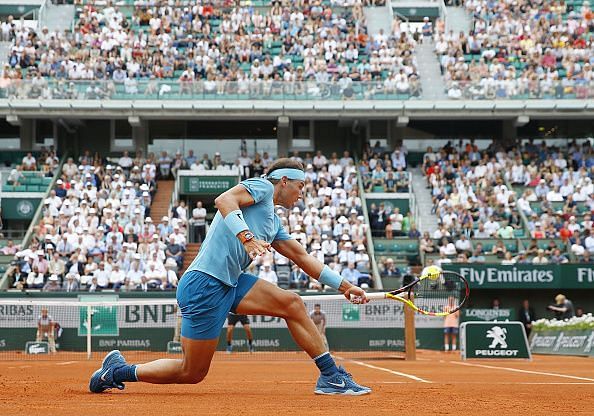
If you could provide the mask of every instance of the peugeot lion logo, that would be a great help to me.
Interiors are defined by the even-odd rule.
[[[507,344],[506,339],[507,329],[499,326],[495,326],[486,332],[486,338],[492,338],[492,341],[488,348],[494,348],[499,345],[503,349],[507,348]]]

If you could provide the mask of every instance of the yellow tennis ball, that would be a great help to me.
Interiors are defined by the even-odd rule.
[[[428,266],[424,271],[423,276],[424,278],[428,278],[432,280],[437,280],[439,277],[441,273],[441,269],[437,266]]]

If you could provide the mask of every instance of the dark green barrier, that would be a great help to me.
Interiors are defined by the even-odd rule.
[[[533,330],[530,336],[530,347],[533,353],[545,354],[562,355],[594,356],[594,329],[588,330]]]
[[[496,264],[444,264],[443,269],[458,272],[468,280],[471,288],[482,289],[594,289],[594,264],[533,265],[526,265],[522,264],[507,266]]]
[[[181,184],[181,194],[186,195],[217,195],[236,185],[238,182],[238,176],[180,176]]]
[[[3,219],[14,220],[28,220],[32,219],[42,198],[24,198],[20,197],[16,198],[12,198],[4,196],[1,203]]]

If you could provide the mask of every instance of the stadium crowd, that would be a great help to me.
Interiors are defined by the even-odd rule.
[[[453,99],[542,98],[586,98],[594,96],[594,61],[592,32],[594,28],[593,14],[588,0],[583,1],[581,6],[564,2],[532,2],[525,0],[510,2],[489,2],[485,0],[467,0],[463,6],[472,17],[471,31],[455,33],[451,30],[446,32],[443,26],[434,32],[435,47],[447,85],[448,96]]]
[[[117,94],[162,96],[170,94],[235,94],[257,96],[287,93],[312,96],[338,93],[347,99],[359,93],[369,96],[377,93],[421,95],[413,52],[416,42],[411,33],[401,30],[399,24],[394,24],[391,33],[380,32],[374,36],[368,36],[362,2],[349,1],[300,3],[292,5],[272,2],[269,7],[250,7],[238,2],[207,2],[203,4],[173,6],[166,2],[135,2],[134,6],[90,1],[80,5],[74,31],[50,32],[46,26],[38,31],[17,25],[11,17],[2,24],[3,36],[13,41],[8,61],[0,77],[0,95],[34,98],[109,98]],[[363,90],[355,89],[353,82],[366,81]]]
[[[41,289],[45,291],[98,291],[106,289],[133,291],[163,290],[175,288],[178,280],[177,271],[182,267],[183,253],[186,246],[187,210],[183,201],[172,211],[172,215],[153,220],[150,216],[152,198],[155,194],[158,161],[151,153],[144,159],[139,151],[135,160],[126,153],[114,164],[109,164],[96,155],[86,152],[75,161],[71,157],[64,163],[54,188],[43,202],[43,216],[34,229],[34,235],[28,248],[14,252],[16,260],[11,273],[11,286],[20,289]]]
[[[589,141],[579,145],[573,140],[565,150],[544,144],[537,146],[530,140],[526,145],[506,151],[496,146],[482,151],[471,141],[459,150],[449,143],[437,152],[429,147],[424,157],[424,171],[433,196],[434,212],[438,216],[439,228],[431,235],[425,232],[420,242],[420,250],[425,253],[439,253],[438,262],[485,262],[486,256],[492,255],[504,264],[525,263],[543,264],[573,261],[589,263],[594,253],[594,239],[591,216],[594,211],[594,152]],[[524,249],[506,244],[506,240],[523,238],[525,224],[530,233],[531,242],[526,241]],[[496,239],[488,251],[483,249],[484,240],[473,245],[473,240]],[[549,240],[544,246],[539,240]],[[516,189],[523,191],[519,197]]]

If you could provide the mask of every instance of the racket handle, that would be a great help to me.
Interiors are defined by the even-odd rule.
[[[370,300],[378,300],[385,299],[386,292],[372,292],[370,293],[366,293],[367,298]]]

